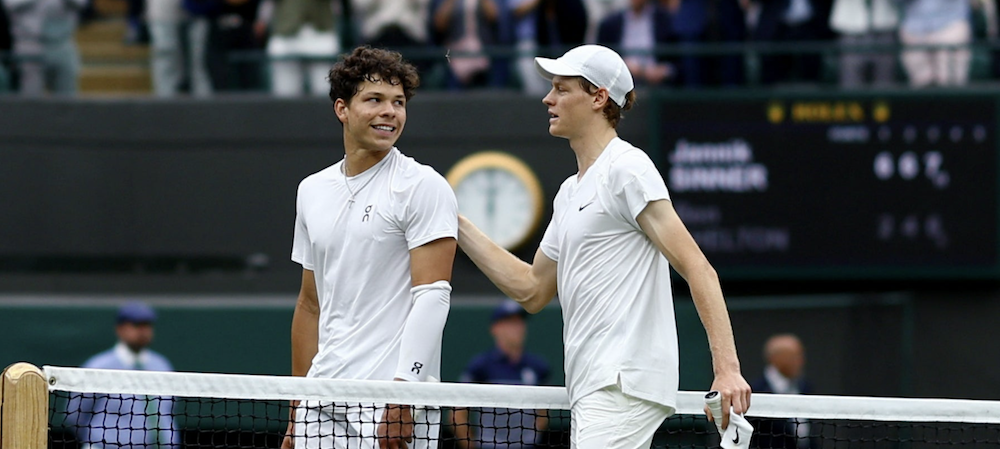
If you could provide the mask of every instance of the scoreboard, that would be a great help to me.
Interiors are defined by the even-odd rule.
[[[657,103],[651,155],[658,163],[677,211],[713,265],[729,278],[927,278],[950,279],[998,277],[998,213],[997,100],[995,96],[945,96],[902,94],[883,97],[809,97],[669,98]]]

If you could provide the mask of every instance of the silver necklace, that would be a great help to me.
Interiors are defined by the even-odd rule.
[[[349,208],[354,204],[356,195],[362,191],[365,187],[375,179],[381,170],[388,162],[383,160],[384,164],[381,164],[372,174],[369,179],[364,182],[356,191],[351,189],[346,171],[346,157],[342,166],[342,171],[344,178],[345,187],[348,189],[350,196],[348,203]]]

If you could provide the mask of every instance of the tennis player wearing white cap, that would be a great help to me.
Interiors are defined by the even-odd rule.
[[[463,216],[459,220],[459,245],[499,288],[530,312],[540,311],[558,292],[564,320],[565,372],[571,407],[573,448],[647,448],[661,422],[674,412],[678,387],[678,350],[669,271],[671,265],[686,279],[709,340],[715,376],[711,389],[723,394],[723,426],[728,425],[728,412],[743,413],[750,405],[751,389],[741,374],[730,321],[717,274],[675,212],[662,177],[646,153],[617,137],[616,127],[624,111],[632,107],[636,99],[633,81],[624,61],[615,51],[592,44],[574,48],[557,59],[535,58],[536,68],[553,86],[542,102],[549,108],[549,134],[567,139],[578,161],[578,172],[564,181],[554,199],[554,212],[532,264],[525,263],[494,243]]]

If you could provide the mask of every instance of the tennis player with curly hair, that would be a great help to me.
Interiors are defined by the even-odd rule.
[[[424,381],[440,377],[441,337],[450,305],[450,284],[457,237],[457,201],[451,187],[439,173],[403,154],[394,146],[406,124],[408,104],[420,82],[415,68],[395,52],[361,46],[337,63],[328,74],[333,110],[343,129],[344,159],[304,179],[298,187],[292,259],[303,266],[302,282],[292,322],[292,375],[319,378]],[[295,405],[283,447],[310,448],[405,448],[411,440],[414,447],[434,447],[441,417],[436,409],[417,414],[409,406],[393,405],[372,409],[306,401]]]

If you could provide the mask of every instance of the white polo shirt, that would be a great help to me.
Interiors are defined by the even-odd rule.
[[[620,381],[623,393],[675,408],[678,385],[678,350],[668,262],[642,231],[635,219],[650,201],[670,199],[663,179],[647,155],[623,140],[615,137],[581,179],[573,175],[563,183],[554,200],[554,214],[541,243],[543,253],[557,263],[558,293],[563,312],[566,380],[571,404],[590,393]]]
[[[307,376],[325,378],[392,380],[397,363],[403,327],[412,306],[409,250],[441,238],[457,238],[457,200],[447,181],[430,167],[420,164],[393,148],[384,159],[371,168],[347,181],[356,196],[352,206],[349,201],[351,195],[342,172],[343,160],[304,179],[298,187],[292,260],[315,273],[320,310],[319,325],[319,348]],[[440,379],[440,347],[438,353],[428,367],[428,375]]]

